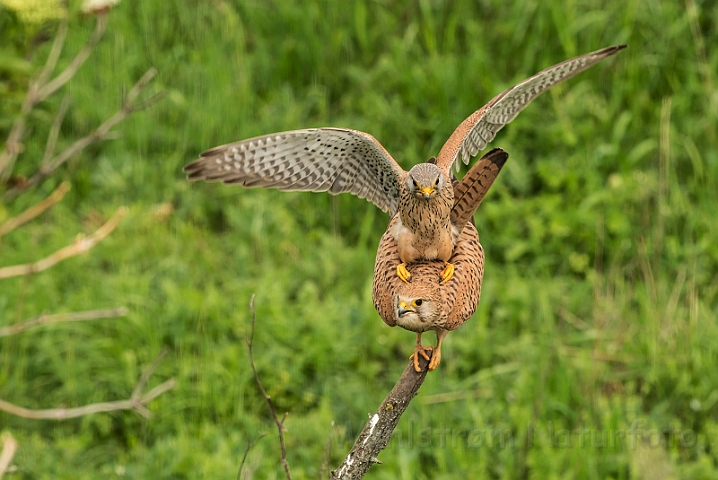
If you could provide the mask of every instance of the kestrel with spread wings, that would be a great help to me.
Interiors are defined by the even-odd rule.
[[[445,262],[440,281],[445,284],[453,275],[454,267],[450,260],[459,237],[451,222],[450,214],[454,204],[454,194],[450,174],[452,167],[459,168],[460,161],[466,163],[489,143],[503,126],[510,122],[536,97],[554,85],[577,74],[626,47],[620,44],[574,58],[548,68],[500,94],[461,123],[441,149],[435,162],[417,164],[407,172],[403,170],[379,142],[369,134],[353,130],[337,128],[313,128],[265,135],[214,148],[201,154],[200,159],[184,167],[190,180],[218,181],[250,187],[264,187],[290,191],[328,192],[332,194],[348,192],[370,201],[392,216],[391,233],[396,244],[401,261],[396,270],[397,275],[408,284],[411,276],[405,265],[422,260],[439,260]]]
[[[471,221],[475,212],[508,158],[508,154],[497,148],[482,157],[467,173],[462,180],[452,187],[455,201],[450,214],[452,228],[457,232],[458,238],[452,255],[449,260],[454,266],[454,274],[450,282],[443,284],[436,281],[443,273],[443,262],[436,260],[408,264],[407,268],[413,279],[411,283],[403,282],[395,273],[397,264],[401,262],[397,244],[391,233],[392,225],[400,220],[395,217],[391,222],[379,245],[375,264],[372,294],[374,305],[383,320],[390,326],[400,326],[417,334],[416,343],[412,356],[415,370],[420,372],[419,355],[429,360],[428,351],[433,352],[427,369],[434,370],[440,362],[442,341],[448,332],[457,328],[473,315],[479,302],[484,268],[484,253],[479,241],[477,230]],[[432,329],[437,334],[437,347],[423,346],[421,342],[422,334]]]

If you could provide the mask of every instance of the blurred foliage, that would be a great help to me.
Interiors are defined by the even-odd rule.
[[[33,25],[40,24],[52,19],[56,19],[60,18],[63,12],[61,6],[60,1],[56,0],[0,0],[0,4],[15,12],[21,21],[26,24]]]
[[[510,160],[475,218],[488,257],[482,300],[476,316],[446,340],[442,366],[431,374],[401,422],[395,438],[366,478],[716,478],[718,470],[718,243],[718,129],[718,5],[714,2],[500,1],[496,0],[212,1],[164,2],[149,0],[119,4],[97,51],[66,88],[73,102],[59,138],[59,149],[115,112],[129,86],[152,65],[169,99],[123,123],[123,137],[85,151],[37,189],[0,208],[10,217],[44,197],[64,176],[74,189],[50,212],[2,240],[2,266],[26,262],[65,246],[69,234],[91,231],[121,203],[130,206],[131,216],[89,255],[68,260],[49,271],[0,285],[0,324],[8,325],[37,314],[125,304],[132,310],[128,318],[45,328],[0,340],[0,398],[36,409],[127,397],[141,368],[165,345],[173,352],[158,374],[177,377],[181,386],[149,405],[156,414],[148,421],[129,411],[59,423],[29,422],[0,413],[0,424],[19,439],[16,478],[217,478],[235,475],[246,442],[271,431],[249,454],[246,470],[258,478],[281,478],[275,432],[251,377],[243,338],[249,326],[248,298],[256,292],[257,324],[255,356],[261,377],[281,411],[287,411],[289,460],[296,478],[318,477],[327,438],[333,438],[332,465],[336,465],[407,363],[414,337],[407,331],[386,328],[372,308],[370,289],[375,247],[389,219],[369,203],[352,197],[254,190],[186,182],[180,168],[208,147],[269,132],[331,124],[374,134],[405,168],[431,157],[461,121],[496,94],[552,63],[612,44],[627,43],[630,48],[540,97],[491,143],[510,152]],[[0,138],[5,138],[31,75],[42,66],[55,26],[27,27],[10,11],[0,9]],[[39,111],[16,168],[22,173],[33,165],[22,158],[41,158],[53,116]],[[75,16],[59,66],[66,64],[92,31],[92,20]],[[41,107],[55,112],[60,95]]]

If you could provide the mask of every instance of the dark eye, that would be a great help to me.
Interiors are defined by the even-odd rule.
[[[439,181],[439,179],[437,178],[434,183],[434,186],[435,188],[438,187]]]
[[[413,180],[413,183],[414,187],[418,189],[419,187],[419,186],[416,180]]]
[[[414,305],[417,307],[419,307],[423,304],[423,300],[422,299],[418,299],[414,301]]]

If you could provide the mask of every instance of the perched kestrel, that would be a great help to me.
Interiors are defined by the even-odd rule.
[[[398,325],[417,334],[413,357],[415,371],[420,372],[418,359],[420,354],[428,360],[427,351],[434,350],[428,367],[432,371],[438,366],[441,356],[441,345],[448,332],[459,327],[474,313],[479,301],[484,268],[484,253],[479,241],[477,230],[471,222],[473,215],[509,156],[502,149],[494,149],[479,160],[453,189],[455,203],[450,214],[451,224],[459,236],[452,255],[449,260],[454,267],[454,274],[450,282],[444,284],[436,281],[443,273],[443,262],[436,260],[408,264],[407,268],[413,279],[411,283],[403,282],[395,273],[397,264],[401,262],[397,244],[391,232],[393,225],[400,221],[398,217],[393,218],[379,245],[375,264],[372,297],[375,307],[385,323],[392,327]],[[421,335],[430,330],[436,331],[437,347],[421,346]]]
[[[453,165],[458,170],[461,160],[466,164],[495,137],[496,133],[542,92],[562,81],[573,76],[626,47],[618,45],[583,55],[548,68],[500,94],[461,123],[442,148],[435,162],[415,165],[409,172],[404,171],[377,140],[369,134],[353,130],[336,128],[313,128],[261,136],[214,148],[201,154],[200,159],[184,167],[190,180],[220,181],[251,187],[265,187],[286,190],[338,193],[349,192],[372,202],[393,217],[391,232],[397,244],[401,262],[397,267],[397,275],[407,283],[411,278],[405,264],[423,260],[440,260],[446,263],[440,280],[445,283],[452,277],[454,267],[449,261],[459,236],[452,227],[450,213],[454,203],[450,173]]]

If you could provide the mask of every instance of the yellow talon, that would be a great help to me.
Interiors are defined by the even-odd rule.
[[[411,282],[411,275],[406,268],[406,264],[402,263],[397,266],[397,276],[407,284]]]
[[[425,346],[417,345],[413,354],[408,359],[413,360],[414,368],[417,373],[421,373],[421,369],[419,363],[419,355],[421,355],[425,360],[430,361],[430,357],[428,356],[427,352],[432,352],[435,348],[431,346]]]
[[[432,370],[436,369],[440,362],[441,356],[441,352],[440,348],[436,348],[433,352],[431,360],[427,368],[428,368],[429,371],[434,371]]]
[[[440,285],[444,285],[445,284],[453,277],[455,269],[454,268],[453,264],[446,262],[446,265],[444,269],[441,274],[442,281],[441,279],[440,284]]]

